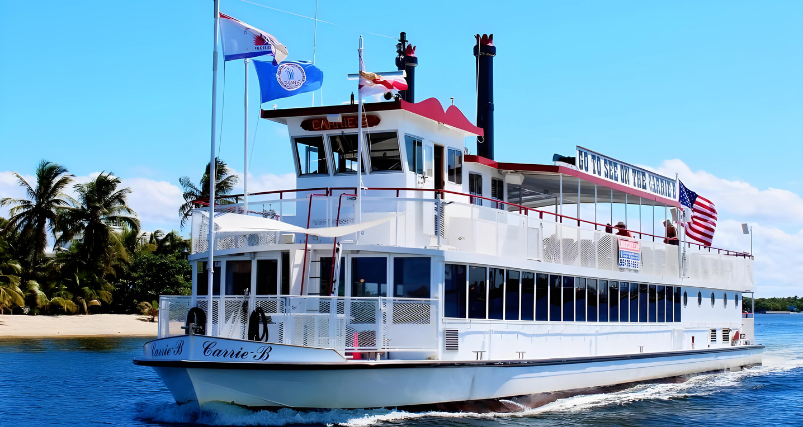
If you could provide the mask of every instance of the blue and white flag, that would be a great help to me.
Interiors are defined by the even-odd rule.
[[[230,16],[220,13],[220,25],[221,35],[224,57],[225,61],[255,57],[263,55],[272,55],[276,63],[280,63],[288,56],[288,52],[287,48],[271,35],[234,18]]]
[[[323,79],[322,71],[307,61],[286,61],[276,65],[269,62],[254,60],[254,64],[260,84],[261,99],[262,103],[299,94],[316,90],[321,87]]]

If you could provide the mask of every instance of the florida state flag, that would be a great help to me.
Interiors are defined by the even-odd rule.
[[[220,13],[220,25],[224,57],[226,61],[260,56],[265,55],[272,55],[276,63],[282,62],[288,55],[288,51],[286,47],[279,42],[276,38],[269,34],[222,13]]]

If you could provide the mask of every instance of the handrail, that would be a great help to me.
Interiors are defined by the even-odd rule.
[[[530,212],[537,213],[542,220],[545,214],[555,217],[556,222],[563,223],[564,219],[577,222],[578,226],[582,223],[590,224],[595,226],[595,230],[599,227],[609,228],[629,232],[633,235],[637,234],[641,237],[645,235],[650,237],[668,240],[673,240],[665,236],[655,235],[650,233],[622,228],[616,228],[611,225],[603,224],[570,216],[532,208],[514,203],[482,196],[442,189],[391,187],[377,187],[373,188],[364,188],[363,191],[395,191],[397,199],[402,191],[412,191],[431,192],[437,195],[449,194],[466,197],[470,200],[475,199],[487,200],[496,204],[510,206],[518,208],[519,212],[529,216]],[[280,201],[284,192],[318,191],[323,190],[327,193],[322,196],[331,196],[336,190],[352,190],[356,191],[356,187],[320,187],[320,188],[280,190],[252,193],[248,195],[280,194]],[[688,246],[695,245],[700,249],[717,250],[717,253],[726,255],[753,259],[753,255],[746,252],[741,252],[709,246],[687,241],[682,243]],[[197,200],[192,203],[204,204],[208,206],[208,202]],[[220,198],[238,197],[243,195],[227,195]]]

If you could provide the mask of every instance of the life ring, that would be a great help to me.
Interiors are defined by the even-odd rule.
[[[194,334],[205,335],[206,317],[205,312],[201,309],[197,307],[192,307],[188,312],[186,317],[185,324],[185,335],[190,335],[190,323],[194,323]]]

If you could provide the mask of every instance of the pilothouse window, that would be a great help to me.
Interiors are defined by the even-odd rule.
[[[408,170],[417,174],[423,175],[424,171],[423,146],[423,141],[419,138],[405,134],[405,145],[407,158]]]
[[[357,169],[357,134],[342,134],[340,135],[331,135],[329,138],[331,148],[334,158],[335,173],[356,173]],[[363,165],[363,171],[366,169]]]
[[[401,171],[402,169],[398,138],[396,132],[380,132],[376,133],[368,133],[364,136],[369,149],[371,164],[371,172],[386,171]]]
[[[462,184],[462,154],[459,150],[453,149],[449,149],[448,152],[447,166],[448,172],[448,181],[452,183],[458,184]]]
[[[328,170],[324,145],[323,137],[319,136],[309,137],[295,138],[295,146],[296,146],[300,175],[321,174],[328,174]]]

